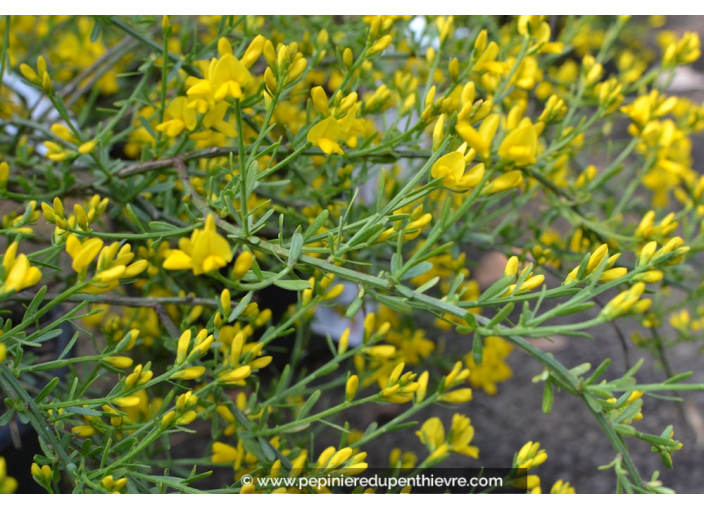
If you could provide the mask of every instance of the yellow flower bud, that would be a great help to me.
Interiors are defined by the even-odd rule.
[[[249,365],[245,365],[234,370],[228,372],[220,376],[219,380],[224,383],[237,383],[242,381],[248,377],[251,373],[251,368]]]
[[[346,68],[349,69],[351,68],[354,62],[354,59],[353,54],[351,48],[347,47],[343,52],[343,62]]]
[[[506,276],[514,276],[517,274],[518,264],[518,259],[516,256],[512,256],[507,262],[505,267],[504,274]]]
[[[49,92],[51,91],[53,86],[49,75],[47,71],[43,73],[42,82],[42,87],[44,91]]]
[[[357,375],[352,375],[348,380],[346,384],[346,397],[348,401],[353,400],[356,394],[359,384],[359,380]]]
[[[245,67],[250,68],[259,58],[262,55],[266,41],[267,41],[265,37],[260,34],[255,37],[250,44],[247,49],[241,61]]]
[[[450,62],[449,65],[448,69],[451,79],[456,82],[459,76],[459,62],[457,58],[453,57]]]
[[[522,171],[510,171],[500,176],[487,184],[482,191],[482,194],[486,195],[498,193],[513,188],[520,187],[523,183]]]
[[[322,86],[316,86],[311,91],[311,96],[314,106],[318,113],[324,117],[328,117],[330,113],[328,105],[328,98]]]
[[[445,114],[441,114],[435,124],[433,131],[433,151],[437,150],[443,141],[444,133]]]
[[[133,365],[133,361],[131,358],[124,356],[107,356],[102,358],[102,361],[116,368],[120,369],[124,369],[128,368]]]
[[[278,88],[277,81],[272,71],[271,67],[267,67],[264,74],[265,82],[266,86],[268,90],[272,95],[277,93]]]
[[[429,373],[426,369],[420,376],[418,380],[418,384],[419,384],[418,388],[415,393],[416,395],[416,402],[421,403],[425,398],[427,392],[427,388],[429,377]]]
[[[342,355],[347,351],[349,343],[350,328],[346,328],[343,332],[338,342],[338,355]]]
[[[243,251],[237,258],[235,262],[233,271],[232,276],[234,280],[238,280],[248,272],[251,268],[253,264],[253,257],[252,253],[247,251]]]
[[[262,356],[250,362],[249,365],[252,369],[260,369],[264,368],[270,364],[273,360],[273,356]]]
[[[481,54],[486,48],[488,40],[488,33],[486,29],[482,29],[477,36],[474,44],[474,48],[476,49],[478,54]]]
[[[205,355],[208,351],[212,345],[214,341],[214,335],[208,335],[205,339],[195,345],[189,355],[189,359],[194,359],[194,357],[201,357]]]
[[[206,369],[204,366],[195,366],[178,371],[171,376],[171,379],[184,380],[191,380],[200,377],[205,373]]]
[[[368,347],[363,351],[368,355],[373,358],[382,359],[388,359],[393,357],[396,353],[396,347],[389,345],[379,345],[377,346]]]
[[[392,40],[392,36],[388,34],[381,38],[374,44],[373,44],[369,50],[369,55],[374,55],[383,51],[391,44]]]
[[[604,283],[612,281],[622,277],[626,275],[628,271],[627,268],[615,268],[604,271],[599,279],[599,283]]]
[[[89,425],[82,425],[80,426],[76,426],[71,429],[71,433],[77,436],[82,437],[89,437],[98,433],[98,431],[93,427]]]
[[[134,407],[139,405],[141,400],[139,396],[128,396],[126,397],[116,398],[112,400],[112,404],[118,407]]]
[[[0,162],[0,189],[4,189],[7,187],[7,183],[9,179],[9,166],[7,162]]]
[[[469,388],[461,388],[463,389],[454,390],[450,392],[444,394],[440,396],[439,400],[451,403],[462,403],[470,401],[472,398],[472,390]]]
[[[190,328],[182,333],[178,341],[177,346],[177,354],[175,364],[178,365],[182,364],[186,359],[192,335]]]
[[[36,85],[38,85],[41,83],[38,75],[29,65],[22,63],[20,66],[20,72],[27,80]]]
[[[160,423],[161,428],[164,429],[168,428],[172,423],[176,415],[176,411],[171,410],[173,411],[171,411],[167,413],[161,418]]]
[[[634,280],[637,281],[644,282],[648,284],[656,283],[660,281],[664,278],[664,273],[659,270],[650,270],[652,271],[647,271],[639,274],[634,277]]]
[[[330,457],[327,463],[327,469],[333,469],[340,466],[342,464],[350,457],[352,453],[352,448],[347,447],[340,450]]]
[[[87,142],[86,142],[79,146],[78,151],[79,153],[84,154],[88,154],[92,152],[95,148],[97,144],[97,140],[92,140]]]
[[[331,300],[332,300],[340,296],[344,290],[344,285],[342,284],[338,284],[331,288],[324,294],[323,299],[324,301]]]

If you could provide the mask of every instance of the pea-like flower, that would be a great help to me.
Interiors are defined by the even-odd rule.
[[[31,265],[28,257],[24,254],[17,255],[18,247],[18,242],[13,242],[7,249],[2,260],[2,285],[0,285],[0,295],[17,292],[34,285],[40,281],[42,275],[40,270],[36,267]]]
[[[197,125],[196,111],[187,107],[187,97],[181,96],[172,100],[166,110],[166,113],[170,119],[156,126],[156,130],[165,133],[170,137],[177,137],[185,128],[189,131],[193,131]]]
[[[344,152],[341,148],[338,142],[345,138],[340,127],[339,123],[334,117],[330,116],[314,125],[307,134],[307,140],[315,146],[319,147],[325,154],[330,154],[334,153],[342,155]]]
[[[484,163],[480,163],[474,166],[467,172],[465,172],[467,160],[465,155],[461,150],[457,150],[443,156],[436,161],[431,169],[431,176],[436,179],[443,177],[442,184],[451,189],[461,191],[465,191],[476,187],[481,181],[485,172],[485,167]],[[472,158],[474,154],[474,150],[470,150]]]
[[[542,128],[542,122],[534,125],[529,118],[524,118],[515,129],[509,132],[503,140],[499,147],[498,154],[501,158],[508,160],[517,166],[525,166],[536,163],[536,156],[538,148],[538,136]]]
[[[243,89],[251,82],[252,78],[250,71],[233,55],[228,53],[219,58],[212,60],[207,74],[209,78],[197,80],[187,91],[187,96],[200,96],[211,97],[216,101],[221,101],[225,99],[240,99],[243,95]]]
[[[540,443],[538,442],[529,441],[523,446],[517,454],[514,463],[514,467],[528,470],[544,463],[548,456],[545,450],[540,450]]]
[[[217,270],[227,265],[232,259],[232,251],[228,241],[216,231],[214,215],[208,215],[203,229],[195,229],[190,239],[182,237],[179,241],[179,249],[168,250],[163,266],[166,270],[175,270],[192,269],[194,276]]]
[[[416,433],[422,444],[426,445],[431,454],[426,460],[426,462],[432,462],[441,459],[450,452],[456,453],[478,459],[479,449],[475,446],[469,444],[473,438],[474,434],[474,430],[468,417],[456,413],[453,417],[451,429],[448,437],[446,437],[445,429],[441,420],[437,417],[433,417],[425,421],[421,427]]]

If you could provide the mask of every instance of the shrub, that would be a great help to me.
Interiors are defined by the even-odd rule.
[[[543,412],[550,414],[555,390],[568,393],[586,405],[613,448],[618,491],[667,492],[656,477],[644,478],[630,456],[624,436],[647,443],[668,469],[680,444],[670,426],[657,436],[638,430],[646,395],[703,388],[683,381],[690,374],[666,374],[661,382],[636,382],[638,364],[609,381],[603,378],[610,361],[568,367],[527,340],[552,336],[589,337],[590,328],[615,321],[635,321],[645,328],[632,342],[664,357],[658,326],[669,319],[676,333],[668,342],[690,340],[701,327],[701,273],[686,261],[703,248],[704,182],[691,167],[691,135],[704,129],[704,107],[664,92],[676,69],[699,58],[699,37],[659,32],[657,52],[642,42],[645,21],[611,18],[362,17],[14,17],[3,17],[0,192],[4,202],[1,236],[7,239],[0,271],[0,300],[8,311],[0,325],[0,382],[6,406],[0,425],[15,418],[32,426],[43,445],[30,474],[48,491],[105,492],[201,491],[196,483],[212,474],[211,466],[235,467],[227,492],[283,492],[264,478],[364,472],[367,450],[405,427],[415,427],[423,455],[393,451],[390,468],[413,473],[455,455],[478,458],[471,420],[459,411],[449,424],[433,416],[417,426],[413,416],[436,405],[470,402],[474,388],[495,396],[510,375],[511,349],[521,349],[542,363]],[[516,444],[513,466],[530,471],[504,481],[532,493],[541,489],[533,470],[548,457],[538,443]],[[506,255],[503,275],[483,287],[470,277],[469,261],[488,249]],[[348,409],[400,404],[392,420],[359,432],[343,419]],[[168,444],[191,429],[206,437],[198,458],[179,460]],[[49,359],[38,348],[52,345],[67,325],[74,336]],[[436,340],[446,334],[462,353],[443,352]],[[1,463],[0,490],[13,492],[14,482]],[[551,492],[575,492],[568,482],[557,481]]]

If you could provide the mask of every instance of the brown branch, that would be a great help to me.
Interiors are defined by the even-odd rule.
[[[204,150],[189,152],[176,157],[168,158],[164,159],[138,163],[128,166],[118,171],[115,175],[118,177],[128,177],[144,173],[153,170],[169,168],[174,166],[176,160],[185,161],[189,161],[195,159],[208,158],[212,158],[238,152],[237,147],[215,147]]]
[[[180,336],[180,332],[171,319],[166,310],[162,304],[157,304],[154,308],[155,312],[158,317],[160,322],[164,325],[168,332],[171,337],[176,338]]]

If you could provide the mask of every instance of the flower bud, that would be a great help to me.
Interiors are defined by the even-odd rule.
[[[346,397],[348,401],[353,400],[356,394],[358,387],[359,383],[359,379],[357,375],[352,375],[348,380],[346,384]]]

